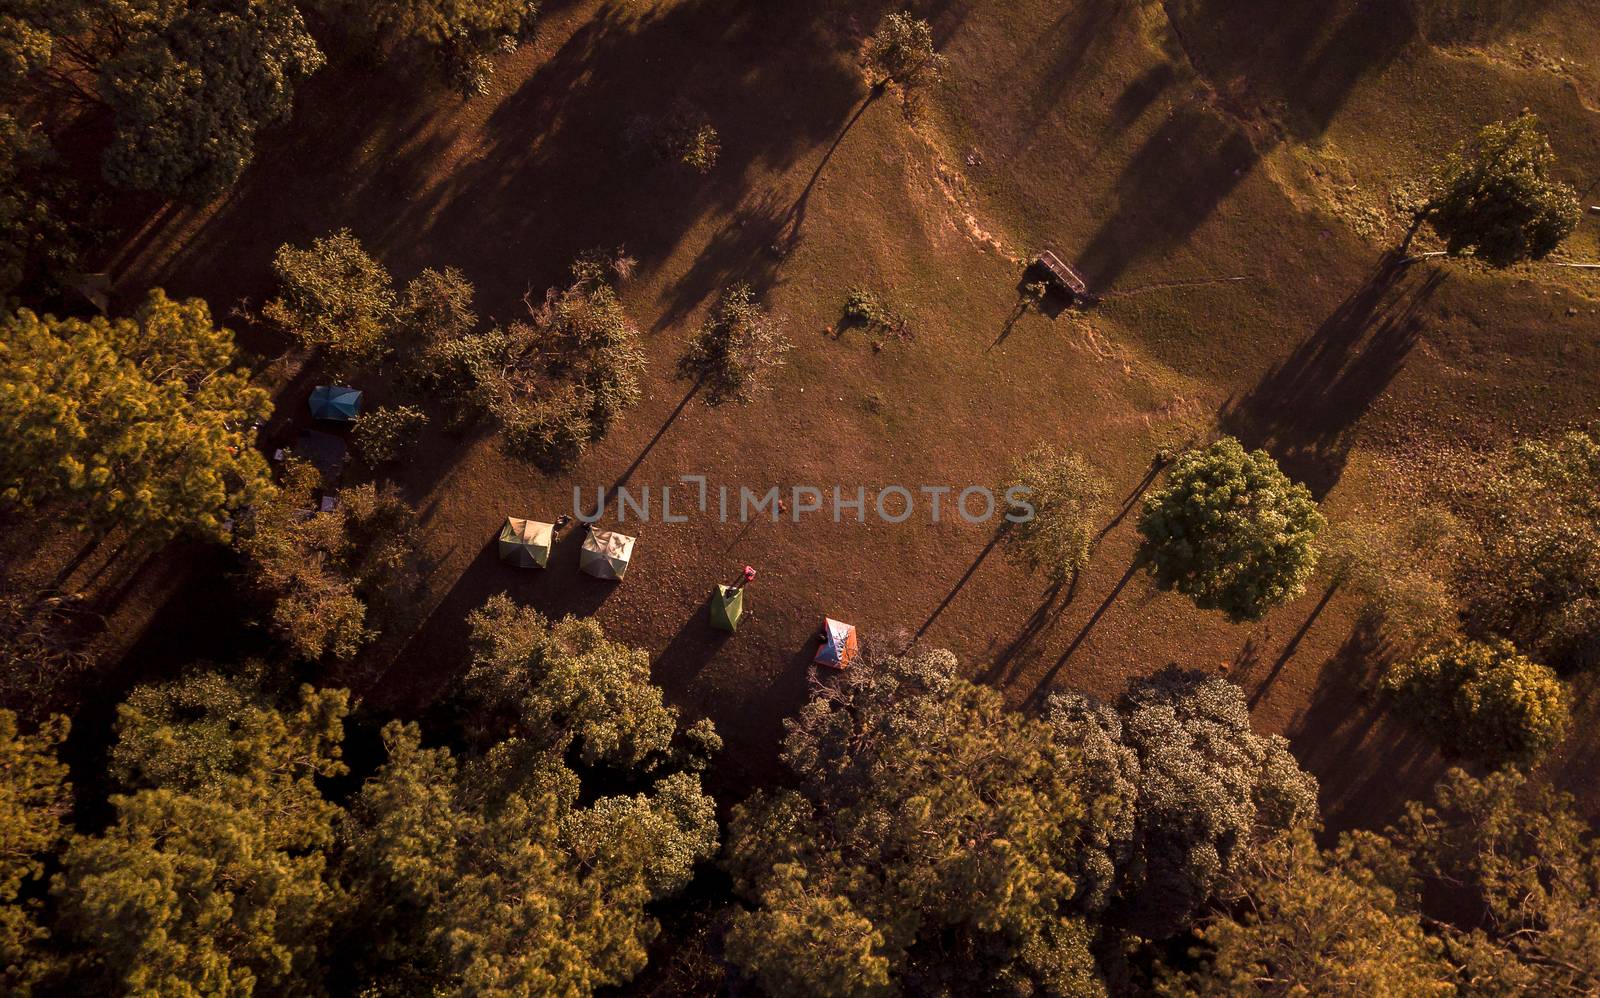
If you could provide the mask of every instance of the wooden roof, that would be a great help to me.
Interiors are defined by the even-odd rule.
[[[1062,262],[1053,252],[1047,250],[1040,253],[1036,262],[1041,266],[1065,287],[1077,295],[1087,294],[1087,285],[1079,274],[1069,266]]]

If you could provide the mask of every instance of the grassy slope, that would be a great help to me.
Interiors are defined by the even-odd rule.
[[[811,636],[822,613],[848,618],[885,643],[924,633],[1020,703],[1059,684],[1112,695],[1126,678],[1174,661],[1211,669],[1226,662],[1251,695],[1261,727],[1286,732],[1322,781],[1334,823],[1373,822],[1432,779],[1441,763],[1419,740],[1387,724],[1362,693],[1371,652],[1340,595],[1325,602],[1323,583],[1258,626],[1230,626],[1126,575],[1135,542],[1132,516],[1116,521],[1069,603],[1006,564],[983,527],[688,522],[643,526],[634,572],[614,589],[563,569],[521,574],[497,564],[487,543],[504,514],[551,515],[568,507],[573,485],[666,484],[695,471],[732,485],[990,483],[1032,442],[1052,440],[1082,449],[1125,497],[1135,497],[1153,448],[1223,425],[1271,448],[1326,498],[1333,516],[1382,516],[1425,486],[1426,457],[1592,416],[1596,364],[1592,288],[1574,272],[1415,268],[1396,283],[1374,287],[1387,189],[1480,122],[1524,103],[1542,110],[1574,180],[1596,175],[1600,124],[1581,102],[1598,62],[1562,24],[1593,22],[1580,0],[1548,3],[1534,21],[1471,48],[1386,43],[1354,4],[1173,4],[1181,34],[1160,4],[924,2],[953,65],[932,119],[909,130],[887,100],[862,108],[853,49],[888,3],[748,4],[723,0],[551,4],[539,43],[507,62],[492,97],[465,105],[397,76],[325,71],[235,194],[212,210],[157,219],[113,261],[123,290],[154,282],[209,297],[217,309],[268,294],[271,248],[348,224],[403,278],[428,265],[458,264],[478,284],[485,313],[512,319],[525,291],[551,285],[578,250],[626,242],[642,269],[623,294],[649,336],[649,397],[570,475],[553,480],[500,457],[493,441],[434,433],[401,477],[423,510],[436,569],[422,627],[363,688],[379,704],[418,709],[460,670],[463,613],[502,588],[551,612],[594,612],[617,635],[654,651],[658,676],[690,714],[709,713],[729,737],[727,783],[770,775],[779,722],[802,698]],[[747,408],[708,409],[671,378],[672,362],[711,295],[735,279],[753,280],[787,319],[797,348],[769,394]],[[632,118],[659,112],[679,93],[706,107],[724,135],[723,163],[703,182],[655,168],[626,141]],[[1086,316],[1014,318],[1015,258],[1046,244],[1080,262],[1106,300]],[[875,348],[860,332],[829,333],[846,288],[879,288],[912,318],[916,338]],[[718,640],[702,622],[704,593],[749,561],[759,568],[749,624],[733,639]],[[140,581],[112,628],[137,633],[173,583],[159,566]],[[283,420],[299,411],[309,374],[283,386]],[[1575,65],[1555,76],[1526,46]],[[1593,220],[1573,248],[1593,250]]]

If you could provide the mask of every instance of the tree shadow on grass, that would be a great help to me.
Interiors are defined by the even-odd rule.
[[[1292,750],[1303,767],[1318,777],[1327,837],[1354,827],[1380,827],[1397,816],[1405,801],[1425,794],[1446,767],[1438,752],[1425,738],[1391,716],[1375,692],[1376,681],[1395,653],[1373,624],[1358,622],[1339,649],[1321,668],[1311,702],[1287,731]]]
[[[1345,299],[1319,327],[1243,396],[1225,403],[1219,418],[1224,429],[1240,438],[1247,446],[1267,448],[1291,476],[1305,483],[1320,501],[1339,480],[1352,447],[1357,423],[1400,372],[1424,325],[1422,311],[1445,280],[1445,272],[1434,267],[1415,280],[1392,252],[1386,255],[1361,288]]]

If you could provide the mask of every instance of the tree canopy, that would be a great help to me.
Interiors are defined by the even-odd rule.
[[[779,364],[791,345],[783,332],[781,320],[773,318],[756,300],[752,288],[745,283],[726,290],[706,319],[679,362],[679,376],[694,378],[701,383],[707,403],[715,405],[730,400],[748,400],[760,386],[761,379],[767,370]]]
[[[1220,609],[1233,621],[1260,619],[1268,610],[1300,595],[1317,562],[1316,536],[1326,523],[1307,487],[1289,479],[1265,451],[1246,452],[1237,440],[1226,436],[1206,449],[1187,452],[1172,466],[1166,487],[1146,499],[1139,529],[1143,537],[1141,556],[1146,559],[1158,587],[1187,594],[1201,609]]]
[[[1381,680],[1380,689],[1394,701],[1396,708],[1447,749],[1491,765],[1532,762],[1561,740],[1570,724],[1569,699],[1562,683],[1551,669],[1527,659],[1505,640],[1488,643],[1463,640],[1392,666]]]
[[[1008,526],[1002,541],[1014,559],[1032,571],[1042,571],[1053,584],[1066,584],[1087,566],[1100,519],[1105,515],[1107,485],[1080,454],[1047,446],[1034,448],[1015,464],[1003,491],[1024,490],[1023,497],[1034,509],[1031,519]]]
[[[285,463],[282,484],[259,503],[241,528],[237,545],[247,559],[246,575],[253,587],[270,603],[271,628],[299,658],[349,660],[364,646],[409,618],[421,579],[415,513],[390,483],[381,488],[370,483],[338,489],[332,511],[319,512],[323,491],[320,473],[311,464],[292,458]]]
[[[533,35],[539,8],[537,0],[477,0],[467,3],[427,0],[314,0],[317,6],[360,37],[405,56],[421,54],[431,57],[439,76],[466,98],[486,94],[493,77],[492,55],[512,51]]]
[[[277,249],[272,266],[280,284],[280,293],[263,307],[263,315],[282,326],[307,349],[322,349],[338,371],[379,360],[390,349],[386,339],[394,320],[398,301],[388,271],[368,254],[358,239],[346,228],[315,240],[305,249],[286,244]]]
[[[869,82],[874,88],[891,88],[899,94],[903,110],[909,115],[915,114],[925,98],[927,90],[941,78],[947,60],[935,50],[931,24],[906,12],[886,14],[868,41],[863,52],[862,63]]]
[[[266,462],[254,448],[254,426],[271,412],[267,396],[237,364],[232,333],[215,327],[204,301],[174,302],[157,289],[131,315],[118,319],[58,319],[21,310],[0,318],[0,498],[27,507],[58,507],[76,522],[163,537],[182,531],[217,537],[227,536],[231,514],[261,493],[267,478]]]
[[[29,995],[49,963],[37,947],[49,935],[39,921],[40,905],[37,899],[20,897],[25,884],[43,876],[45,860],[66,840],[69,830],[66,820],[71,805],[66,766],[57,759],[58,747],[68,733],[64,718],[53,718],[32,735],[22,733],[14,713],[0,709],[0,984],[8,994]]]
[[[1432,194],[1417,212],[1417,222],[1426,221],[1445,241],[1451,255],[1469,254],[1497,268],[1546,257],[1576,226],[1582,212],[1574,188],[1551,177],[1556,157],[1535,116],[1525,111],[1521,116],[1486,125],[1475,137],[1447,157],[1434,177]]]

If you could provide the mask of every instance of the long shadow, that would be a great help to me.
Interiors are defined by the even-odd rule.
[[[700,389],[704,379],[696,380],[637,456],[619,475],[607,489],[603,496],[599,507],[602,514],[618,490],[626,486],[630,481],[633,475],[648,457],[655,447],[682,414],[690,401]]]
[[[1015,672],[1002,676],[1028,647],[1053,626],[1076,596],[1080,575],[1074,574],[1069,584],[1054,583],[1047,588],[1040,603],[1009,643],[995,657],[992,663],[978,677],[979,682],[1000,686],[1014,678]],[[1062,598],[1063,588],[1066,592]]]
[[[1337,579],[1327,587],[1319,601],[1282,651],[1267,674],[1255,687],[1248,697],[1248,704],[1252,709],[1259,703],[1273,682],[1294,655],[1301,643],[1340,587]],[[1250,677],[1245,673],[1237,678],[1241,684]]]
[[[1042,701],[1055,678],[1070,660],[1075,653],[1141,566],[1141,561],[1135,559],[1103,601],[1090,616],[1083,627],[1057,660],[1039,681],[1028,698],[1029,702],[1036,704]]]
[[[1311,334],[1243,396],[1227,403],[1218,417],[1223,427],[1252,447],[1265,447],[1292,476],[1306,484],[1320,500],[1341,478],[1358,422],[1402,369],[1424,325],[1422,311],[1445,280],[1445,271],[1434,268],[1418,281],[1409,278],[1410,271],[1391,252],[1384,257],[1359,290],[1352,294]]]
[[[989,555],[1003,538],[1009,522],[997,529],[985,546],[947,594],[915,633],[915,638],[921,638],[953,601]]]
[[[1112,518],[1097,534],[1092,543],[1096,545],[1120,525],[1137,504],[1159,475],[1164,465],[1159,459],[1154,459],[1151,463],[1144,476],[1123,501]]]

